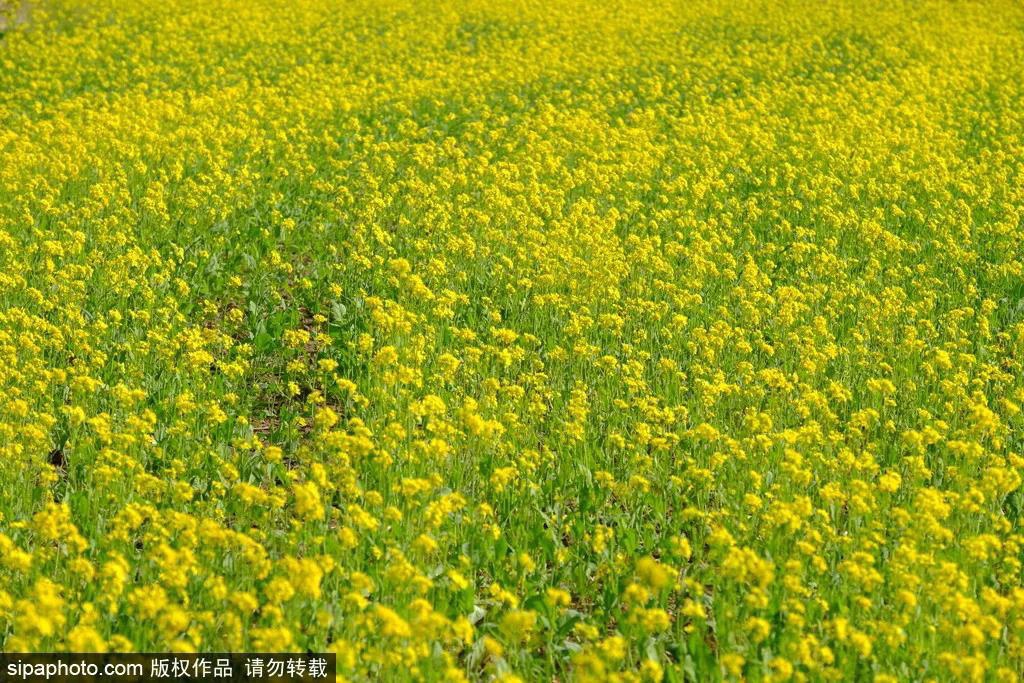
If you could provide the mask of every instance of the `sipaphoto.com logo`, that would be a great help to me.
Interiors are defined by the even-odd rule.
[[[98,663],[82,659],[69,661],[61,657],[49,662],[16,660],[7,662],[5,672],[9,681],[15,679],[23,681],[42,680],[51,681],[63,679],[84,679],[102,676],[107,678],[127,677],[140,678],[145,674],[145,665],[140,662],[108,662]]]
[[[178,683],[272,683],[299,682],[334,683],[336,679],[336,659],[333,653],[137,653],[115,654],[39,653],[0,654],[0,683]]]

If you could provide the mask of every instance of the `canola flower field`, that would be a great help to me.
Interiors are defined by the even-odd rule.
[[[108,0],[7,1],[0,39],[0,649],[7,651],[336,651],[340,678],[356,681],[1020,680],[1024,662],[1024,415],[1024,4],[1009,1],[607,0]]]

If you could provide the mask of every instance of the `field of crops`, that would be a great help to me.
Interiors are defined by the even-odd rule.
[[[0,649],[8,651],[333,651],[345,679],[409,681],[1018,680],[1024,664],[1024,414],[1024,4],[1008,0],[963,1],[289,0],[8,0],[0,36]]]

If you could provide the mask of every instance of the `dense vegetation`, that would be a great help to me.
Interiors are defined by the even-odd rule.
[[[1021,508],[1024,461],[1024,6],[1017,2],[472,0],[438,3],[407,0],[40,0],[4,23],[0,46],[0,650],[336,650],[340,675],[357,680],[737,680],[1017,680],[1024,663]]]

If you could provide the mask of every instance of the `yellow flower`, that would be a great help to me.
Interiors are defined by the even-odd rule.
[[[323,520],[325,516],[325,512],[318,487],[312,482],[299,483],[294,485],[293,490],[295,498],[295,508],[297,516],[301,519],[309,521],[314,521]]]

